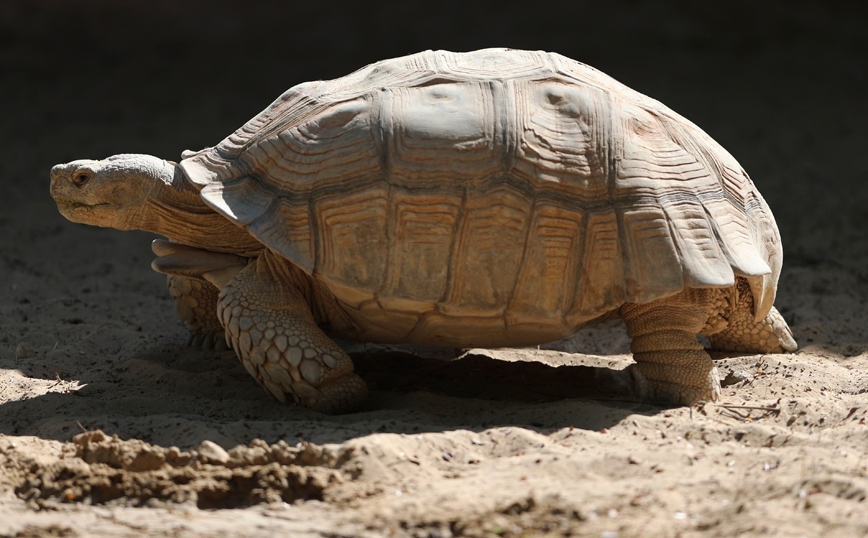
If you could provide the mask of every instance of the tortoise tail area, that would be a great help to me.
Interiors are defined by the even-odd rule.
[[[750,285],[754,307],[753,315],[758,322],[767,316],[773,304],[782,258],[779,233],[770,210],[746,173],[732,156],[698,127],[665,107],[655,110],[622,102],[613,129],[620,144],[612,196],[620,208],[622,241],[626,247],[626,264],[630,269],[628,284],[638,290],[652,289],[655,281],[681,277],[684,288],[721,288],[735,286],[737,277],[744,277]],[[641,302],[655,299],[640,292],[634,295]]]

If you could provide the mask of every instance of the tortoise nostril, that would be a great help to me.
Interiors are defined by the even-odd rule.
[[[63,165],[56,165],[51,168],[50,174],[50,179],[53,181],[61,177],[63,177],[64,169]]]

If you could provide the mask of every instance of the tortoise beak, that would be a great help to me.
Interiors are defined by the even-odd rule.
[[[82,196],[81,189],[88,180],[93,177],[91,172],[87,169],[86,174],[79,174],[83,160],[57,165],[50,170],[50,194],[57,204],[60,211],[65,217],[70,218],[74,211],[94,204]],[[81,180],[76,176],[82,175]]]
[[[50,173],[50,178],[52,185],[59,180],[65,177],[68,178],[71,174],[73,167],[68,163],[66,164],[59,164],[52,167]]]
[[[69,164],[59,164],[52,167],[50,173],[50,193],[53,198],[58,198],[58,196],[62,196],[64,189],[68,184],[74,167]]]

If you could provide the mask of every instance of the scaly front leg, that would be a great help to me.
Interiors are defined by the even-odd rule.
[[[300,404],[327,413],[346,412],[359,405],[367,396],[367,388],[363,380],[354,373],[350,357],[318,327],[308,303],[300,292],[272,271],[266,259],[267,253],[247,266],[221,291],[218,306],[218,314],[226,330],[228,338],[248,372],[273,396],[281,402],[287,402],[287,395]]]

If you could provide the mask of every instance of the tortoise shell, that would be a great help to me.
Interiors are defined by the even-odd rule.
[[[772,307],[782,258],[779,235],[772,214],[750,179],[733,157],[695,125],[658,102],[632,90],[599,71],[556,53],[491,49],[467,53],[429,51],[373,64],[342,78],[296,85],[225,140],[182,161],[180,166],[210,206],[249,231],[258,240],[325,285],[373,340],[484,345],[535,343],[558,338],[628,302],[643,303],[693,288],[733,287],[737,275],[749,279],[758,320]],[[468,338],[446,334],[460,325]]]

